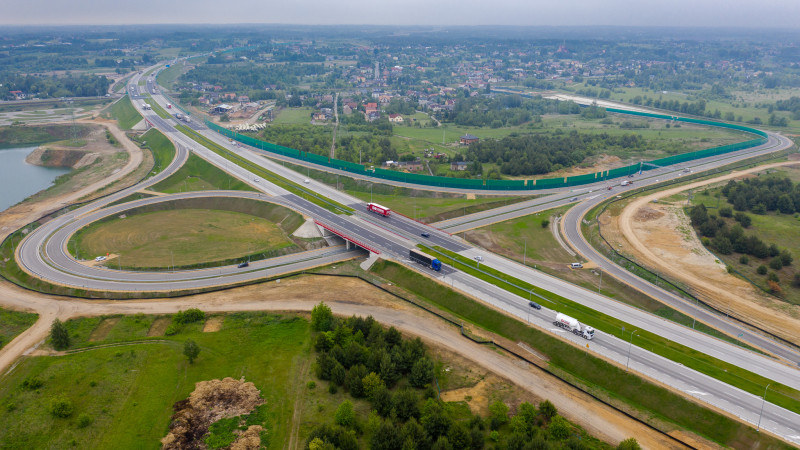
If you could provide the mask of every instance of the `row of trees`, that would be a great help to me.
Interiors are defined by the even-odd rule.
[[[789,178],[769,177],[758,177],[737,182],[732,180],[720,191],[737,211],[748,211],[758,214],[765,214],[769,212],[776,211],[782,214],[792,214],[800,211],[800,184],[793,183]]]
[[[579,114],[581,110],[580,106],[571,101],[565,102],[538,97],[529,99],[514,95],[500,95],[493,98],[477,96],[460,99],[456,102],[452,111],[444,111],[438,114],[442,122],[453,122],[458,125],[479,127],[486,126],[497,128],[505,126],[515,126],[531,121],[537,116],[545,114]]]
[[[335,318],[327,306],[321,303],[312,310],[312,329],[317,331],[313,342],[318,354],[315,370],[319,378],[330,381],[329,392],[344,388],[355,398],[365,398],[371,408],[366,418],[357,414],[353,401],[347,399],[339,405],[333,417],[333,422],[320,425],[311,432],[305,446],[309,450],[330,449],[354,450],[359,448],[384,449],[481,449],[490,444],[498,448],[517,449],[539,448],[544,449],[568,447],[582,449],[596,448],[597,441],[576,435],[577,430],[558,413],[552,402],[544,401],[536,407],[528,402],[520,404],[515,415],[510,415],[508,406],[498,400],[490,405],[488,417],[474,415],[463,407],[441,401],[432,387],[435,364],[420,339],[407,340],[393,327],[386,330],[371,317]],[[638,449],[635,440],[629,439],[619,446],[624,449]]]
[[[325,69],[322,64],[306,64],[294,63],[274,64],[267,67],[259,67],[251,63],[214,64],[210,62],[207,64],[202,64],[182,75],[181,79],[186,82],[207,83],[221,86],[223,90],[236,92],[257,91],[262,91],[269,85],[275,85],[276,89],[285,90],[298,85],[303,77],[321,75],[325,73]]]
[[[487,140],[470,145],[466,153],[466,159],[479,161],[483,163],[493,162],[499,166],[501,173],[514,176],[543,174],[581,163],[587,158],[603,151],[618,149],[641,151],[645,150],[645,141],[641,136],[633,134],[611,135],[605,133],[593,134],[584,134],[573,130],[566,134],[556,132],[551,135],[511,135],[499,140]]]

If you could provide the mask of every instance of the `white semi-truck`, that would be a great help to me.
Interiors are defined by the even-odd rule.
[[[589,326],[582,326],[578,320],[569,316],[559,313],[558,312],[556,319],[553,323],[557,326],[572,332],[574,334],[583,337],[584,339],[591,340],[594,338],[595,330]]]

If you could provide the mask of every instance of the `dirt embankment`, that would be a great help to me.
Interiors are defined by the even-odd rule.
[[[649,267],[689,287],[693,293],[719,310],[731,314],[792,342],[800,345],[800,337],[796,332],[800,327],[800,307],[786,303],[763,293],[746,281],[728,273],[725,266],[702,245],[683,210],[684,204],[652,203],[687,190],[740,177],[772,167],[798,163],[792,161],[754,168],[654,193],[634,200],[617,215],[605,213],[601,218],[603,233],[612,245]]]
[[[161,440],[163,449],[207,448],[204,439],[211,425],[221,419],[239,416],[250,413],[258,406],[264,403],[259,391],[252,383],[227,377],[221,380],[212,380],[197,383],[195,389],[186,400],[179,401],[174,406],[175,412],[171,419],[170,432]],[[258,449],[260,445],[260,434],[262,426],[252,425],[240,434],[231,447],[235,449]]]

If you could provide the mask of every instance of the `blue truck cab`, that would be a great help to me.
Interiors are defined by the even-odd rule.
[[[431,268],[436,271],[440,271],[442,266],[441,261],[437,259],[433,259],[431,263]]]

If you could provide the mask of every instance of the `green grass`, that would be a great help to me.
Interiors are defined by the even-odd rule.
[[[92,224],[80,230],[68,244],[71,251],[85,259],[108,253],[122,255],[120,260],[111,257],[106,264],[113,268],[124,266],[133,269],[166,269],[173,265],[177,267],[193,267],[200,264],[243,259],[252,254],[287,251],[296,246],[277,225],[265,219],[233,211],[194,209],[177,209],[128,215],[124,218]]]
[[[300,362],[309,357],[310,335],[308,322],[297,317],[252,313],[227,315],[221,332],[200,333],[200,325],[186,327],[176,336],[156,338],[167,342],[147,342],[107,348],[96,348],[64,356],[27,358],[0,384],[0,424],[0,448],[154,448],[160,445],[159,439],[166,435],[174,403],[187,397],[198,381],[231,377],[253,382],[266,401],[264,414],[260,416],[267,431],[266,447],[272,449],[284,448],[288,440],[292,417],[294,392],[303,380],[298,380]],[[94,344],[139,339],[151,317],[142,317],[136,325],[134,315],[118,323],[112,332],[122,325],[129,328]],[[66,419],[55,418],[48,413],[49,399],[61,394],[73,402],[76,411]],[[182,354],[182,343],[190,337],[202,347],[199,357],[191,366]],[[44,381],[44,386],[35,391],[21,389],[20,385],[27,377],[36,377]],[[90,330],[97,324],[97,319],[78,319],[87,322],[85,326],[68,322],[68,328]],[[77,428],[77,416],[87,414],[94,420],[85,428]],[[88,331],[77,340],[77,346],[85,346]]]
[[[275,117],[273,123],[276,124],[309,124],[311,120],[311,114],[314,110],[309,107],[299,107],[297,108],[285,108],[279,111]]]
[[[152,190],[168,193],[173,193],[189,191],[216,190],[219,189],[249,191],[256,191],[252,187],[207,162],[194,154],[190,154],[186,162],[173,174],[164,180],[151,187]]]
[[[172,162],[175,157],[175,149],[173,144],[165,135],[155,128],[151,128],[137,140],[150,149],[154,160],[154,165],[151,176],[161,172]]]
[[[274,184],[287,190],[319,206],[337,214],[351,214],[353,209],[309,191],[297,184],[288,180],[226,150],[220,146],[201,135],[182,125],[176,125],[177,129],[219,155]]]
[[[130,129],[143,119],[141,115],[136,110],[132,104],[129,96],[126,95],[111,107],[111,114],[118,122],[121,129]]]
[[[482,328],[512,340],[525,342],[549,357],[549,370],[557,375],[586,386],[591,391],[607,398],[625,403],[642,412],[635,415],[646,419],[655,418],[690,430],[721,444],[736,448],[749,447],[758,441],[767,448],[790,448],[790,446],[764,434],[760,434],[750,427],[699,405],[665,388],[658,386],[537,329],[533,328],[498,311],[462,295],[424,276],[392,262],[381,260],[372,267],[371,271],[425,299],[430,303]],[[775,401],[776,395],[772,395],[770,401]]]
[[[59,141],[66,141],[73,138],[73,133],[79,138],[83,138],[89,135],[90,127],[85,125],[42,125],[20,126],[13,125],[11,126],[0,127],[0,149],[30,146]]]
[[[770,383],[775,393],[771,401],[775,404],[800,414],[800,392],[787,386],[773,382],[769,379],[677,343],[645,330],[639,329],[635,337],[638,346],[650,350],[654,353],[681,364],[755,395],[760,395],[766,385]],[[535,298],[549,308],[563,312],[601,331],[625,340],[630,337],[630,333],[623,330],[636,330],[634,326],[516,278],[503,273],[484,264],[477,267],[477,262],[440,247],[430,248],[419,245],[423,250],[458,269],[499,287],[523,298]]]
[[[35,323],[39,314],[22,312],[5,309],[0,309],[0,350],[18,335]]]
[[[181,74],[184,66],[181,64],[174,64],[169,67],[159,72],[157,79],[157,83],[162,86],[166,87],[167,89],[171,89],[177,79]]]

